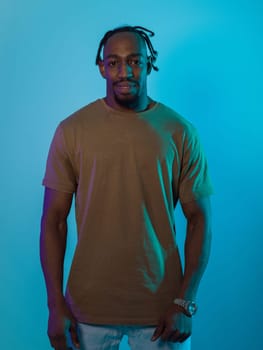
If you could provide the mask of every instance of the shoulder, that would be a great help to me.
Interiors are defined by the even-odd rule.
[[[100,99],[97,100],[92,102],[76,111],[60,122],[59,126],[63,129],[71,129],[80,128],[88,124],[93,122],[94,120],[98,120],[98,117],[102,115],[104,111],[104,109]]]
[[[88,135],[87,130],[90,134],[94,129],[94,125],[98,126],[101,120],[103,120],[105,114],[105,110],[100,99],[94,101],[78,110],[60,122],[56,129],[54,137],[54,142],[67,146],[72,145],[76,145],[79,139],[85,139],[85,135]]]
[[[180,135],[183,137],[189,137],[193,136],[197,134],[197,131],[194,125],[188,120],[176,111],[170,107],[162,103],[158,103],[158,108],[157,108],[159,116],[161,120],[165,121],[165,125],[169,128],[173,135]]]

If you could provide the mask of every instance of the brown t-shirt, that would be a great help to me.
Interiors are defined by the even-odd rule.
[[[183,203],[210,195],[212,191],[207,169],[207,164],[195,128],[188,122],[174,111],[158,102],[151,109],[140,113],[133,112],[125,113],[111,109],[102,99],[91,103],[60,123],[57,129],[50,148],[45,176],[43,182],[44,186],[63,192],[75,193],[78,241],[71,268],[66,293],[67,302],[79,322],[99,324],[130,324],[155,325],[161,315],[176,296],[182,279],[182,269],[176,241],[174,218],[174,210],[178,199]]]

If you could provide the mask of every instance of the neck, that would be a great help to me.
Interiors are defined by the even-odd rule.
[[[122,103],[122,101],[117,101],[107,96],[104,99],[107,105],[116,110],[124,112],[142,112],[151,108],[154,104],[153,100],[146,95],[145,97],[134,101]]]

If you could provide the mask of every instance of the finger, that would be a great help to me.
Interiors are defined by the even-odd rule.
[[[70,334],[72,342],[75,347],[80,348],[80,344],[78,336],[77,327],[77,325],[75,321],[72,321],[72,322],[69,329]]]
[[[160,321],[160,322],[156,328],[151,338],[151,341],[155,341],[160,337],[162,333],[164,328],[164,324],[163,321]]]
[[[169,341],[174,342],[178,342],[180,338],[180,333],[177,329],[176,331],[174,331],[171,335],[169,339]]]
[[[68,349],[66,341],[66,337],[64,335],[62,336],[58,336],[50,337],[50,343],[52,347],[56,350],[68,350]]]
[[[191,333],[184,333],[180,334],[180,335],[178,339],[178,342],[182,342],[181,343],[185,341],[185,340],[191,336]]]
[[[170,329],[172,328],[165,328],[163,332],[162,331],[161,339],[164,341],[169,341],[169,339],[173,333],[174,332]]]

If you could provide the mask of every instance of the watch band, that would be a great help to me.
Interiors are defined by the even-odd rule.
[[[195,302],[193,301],[188,301],[183,299],[177,298],[173,300],[173,303],[180,306],[184,309],[187,316],[192,316],[196,313],[197,309],[197,306]]]
[[[183,299],[177,298],[173,300],[173,303],[182,307],[185,309],[187,306],[187,305],[189,302]]]

